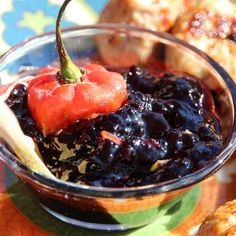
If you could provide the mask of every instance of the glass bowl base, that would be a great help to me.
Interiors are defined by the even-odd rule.
[[[40,204],[46,211],[58,219],[66,223],[76,226],[84,228],[97,230],[110,231],[123,231],[139,227],[144,226],[142,225],[135,226],[130,226],[122,224],[101,224],[88,222],[82,221],[69,217],[66,216],[56,212],[50,209],[44,205],[42,204]]]

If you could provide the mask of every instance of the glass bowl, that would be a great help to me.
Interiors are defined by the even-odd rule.
[[[190,175],[176,179],[156,184],[152,184],[139,187],[115,188],[96,187],[77,184],[57,180],[53,180],[32,171],[22,163],[18,159],[6,146],[2,140],[0,144],[0,158],[30,189],[37,198],[43,208],[56,217],[71,224],[88,228],[104,230],[125,230],[145,225],[156,219],[160,220],[164,216],[161,212],[162,207],[171,208],[173,204],[185,197],[186,192],[195,187],[198,182],[202,181],[217,171],[231,155],[235,149],[236,130],[235,119],[235,111],[236,91],[234,83],[225,71],[214,61],[201,51],[177,39],[166,33],[155,32],[124,25],[104,24],[67,28],[63,30],[63,37],[66,47],[74,61],[80,64],[85,64],[89,62],[95,62],[115,68],[121,68],[128,67],[134,64],[153,66],[161,65],[174,70],[181,70],[199,76],[213,93],[216,100],[216,111],[222,122],[222,131],[224,142],[222,150],[208,166]],[[50,32],[29,39],[15,46],[0,58],[0,93],[4,95],[8,86],[24,76],[33,75],[41,68],[49,64],[58,65],[58,56],[56,50],[54,32]],[[156,64],[152,61],[162,62]],[[188,65],[192,65],[192,70]]]

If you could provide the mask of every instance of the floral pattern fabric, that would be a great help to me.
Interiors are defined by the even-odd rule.
[[[1,0],[0,3],[0,50],[1,54],[8,50],[12,46],[26,39],[27,38],[47,31],[54,30],[55,26],[56,17],[62,2],[61,0]],[[70,26],[74,25],[95,23],[97,19],[99,13],[107,2],[107,0],[74,0],[68,5],[68,9],[65,13],[65,18],[62,23],[62,27]]]

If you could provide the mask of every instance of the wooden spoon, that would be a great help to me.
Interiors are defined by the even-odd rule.
[[[29,137],[25,136],[21,128],[15,115],[2,99],[0,99],[0,137],[6,141],[11,147],[14,151],[21,162],[22,162],[32,170],[36,172],[44,175],[50,178],[55,179],[57,179],[56,178],[49,170],[45,165],[37,153],[36,153],[34,145],[30,144],[29,141]]]

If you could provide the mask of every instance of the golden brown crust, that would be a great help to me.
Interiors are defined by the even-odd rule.
[[[197,236],[236,236],[236,200],[233,201],[229,202],[228,202],[224,205],[220,207],[213,213],[206,218],[203,222],[198,232]]]
[[[182,37],[192,37],[197,38],[206,37],[210,39],[215,38],[225,39],[231,36],[234,31],[235,31],[236,27],[236,18],[219,14],[218,12],[205,8],[200,8],[193,11],[194,12],[189,12],[185,14],[177,20],[175,26],[172,31],[173,34],[177,34],[180,33],[185,35]]]
[[[156,31],[168,31],[175,21],[178,16],[188,7],[190,7],[189,0],[121,0],[110,0],[102,12],[99,21],[101,23],[117,23],[133,25],[138,27]],[[150,56],[156,43],[155,41],[151,40],[149,36],[145,37],[131,37],[125,38],[120,35],[114,35],[110,37],[106,36],[98,38],[98,46],[102,59],[108,64],[114,64],[118,63],[119,65],[128,66],[134,64],[145,63]]]
[[[172,29],[172,34],[177,37],[195,46],[206,53],[214,59],[230,74],[232,78],[236,81],[236,44],[233,37],[233,33],[236,34],[236,6],[227,0],[205,0],[201,2],[198,8],[179,17]],[[193,67],[192,65],[186,65],[186,69],[190,74]],[[204,70],[200,74],[204,74]]]
[[[115,23],[124,23],[141,27],[153,30],[163,31],[167,31],[174,23],[179,14],[186,9],[184,0],[177,1],[175,0],[121,0],[123,1],[117,0],[110,0],[109,2],[101,13],[99,22],[106,23],[104,22]]]

